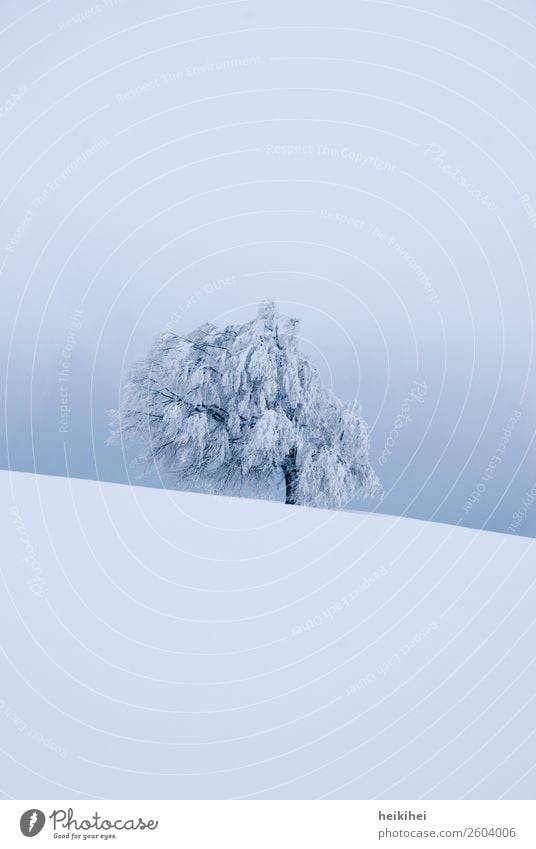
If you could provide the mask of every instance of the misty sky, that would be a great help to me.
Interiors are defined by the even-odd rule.
[[[184,334],[205,321],[224,324],[252,319],[258,301],[272,297],[284,312],[300,318],[303,343],[338,396],[359,399],[371,428],[371,457],[387,492],[380,511],[533,536],[536,532],[536,504],[525,500],[536,484],[533,340],[536,221],[536,68],[533,51],[536,7],[526,0],[500,5],[489,2],[349,2],[293,4],[263,0],[190,6],[169,0],[23,3],[10,0],[1,6],[0,148],[2,175],[0,205],[1,343],[5,416],[0,462],[3,468],[160,486],[155,474],[140,480],[119,449],[106,446],[107,410],[115,406],[124,371],[165,325]],[[375,506],[356,500],[357,510]],[[381,456],[392,432],[390,453]],[[426,386],[416,401],[415,385]]]

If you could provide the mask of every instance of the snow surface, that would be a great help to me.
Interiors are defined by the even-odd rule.
[[[335,512],[272,503],[2,471],[2,561],[0,693],[1,793],[6,798],[487,798],[533,798],[536,785],[534,638],[534,540],[375,514]]]

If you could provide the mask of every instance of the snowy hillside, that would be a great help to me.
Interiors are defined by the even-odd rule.
[[[388,516],[349,513],[2,471],[2,556],[0,712],[2,795],[20,798],[228,798],[374,798],[533,798],[535,785],[534,568],[536,541]]]

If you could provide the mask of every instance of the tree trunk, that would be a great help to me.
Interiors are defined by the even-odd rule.
[[[297,496],[296,491],[297,481],[298,475],[296,465],[297,450],[293,447],[286,458],[285,463],[283,468],[284,472],[286,493],[285,504],[296,504],[296,500]]]

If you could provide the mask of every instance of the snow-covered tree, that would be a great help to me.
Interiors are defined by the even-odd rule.
[[[298,320],[279,315],[273,301],[261,303],[256,320],[220,329],[210,323],[201,326],[186,337],[167,332],[158,337],[146,357],[133,367],[124,390],[119,411],[112,411],[111,443],[130,437],[144,442],[146,463],[155,463],[162,472],[173,473],[176,485],[182,489],[194,487],[216,492],[255,494],[267,494],[277,487],[284,489],[286,503],[339,508],[357,493],[366,496],[382,495],[381,485],[368,460],[369,431],[356,402],[344,403],[323,387],[312,360],[298,350]]]

